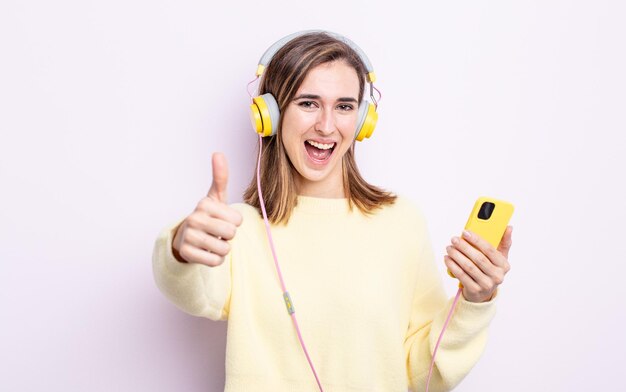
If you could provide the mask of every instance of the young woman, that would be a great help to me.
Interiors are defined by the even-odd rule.
[[[245,203],[227,205],[226,200],[228,173],[225,158],[220,153],[213,156],[213,182],[208,194],[180,224],[164,230],[156,242],[153,261],[156,282],[165,295],[187,313],[217,320],[228,320],[225,391],[388,391],[425,390],[436,342],[452,304],[445,295],[432,252],[423,216],[409,201],[367,183],[358,172],[354,157],[354,143],[372,131],[375,114],[364,99],[367,81],[372,89],[373,73],[365,55],[350,41],[333,33],[315,32],[290,36],[270,48],[266,65],[262,60],[259,90],[270,109],[256,99],[258,132],[265,134],[261,150],[259,183],[256,174],[244,195]],[[449,390],[459,383],[477,361],[485,345],[488,326],[495,312],[493,297],[509,267],[507,257],[511,242],[510,227],[497,250],[472,233],[453,238],[444,263],[463,285],[463,291],[438,350],[429,390]],[[266,208],[271,230],[267,231],[261,212]]]

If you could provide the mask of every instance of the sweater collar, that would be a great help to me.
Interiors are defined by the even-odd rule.
[[[328,214],[345,213],[350,212],[349,204],[347,198],[324,198],[305,196],[298,195],[295,211],[300,212],[320,214]]]

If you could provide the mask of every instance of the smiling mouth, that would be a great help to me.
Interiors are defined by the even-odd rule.
[[[336,145],[336,143],[319,143],[312,140],[306,140],[304,144],[305,145],[305,149],[309,157],[316,163],[325,163],[329,159],[333,152]]]

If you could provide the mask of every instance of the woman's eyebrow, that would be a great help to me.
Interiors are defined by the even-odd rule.
[[[301,94],[297,96],[292,100],[307,99],[315,99],[320,100],[321,96],[313,94]],[[342,102],[358,102],[356,98],[350,97],[341,97],[337,99],[337,101]]]

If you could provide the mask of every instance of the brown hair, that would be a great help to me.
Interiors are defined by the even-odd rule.
[[[324,33],[307,33],[290,41],[277,51],[268,65],[259,86],[259,94],[271,93],[275,98],[282,113],[294,97],[309,71],[322,64],[342,60],[355,69],[359,80],[359,105],[364,96],[366,69],[359,56],[349,45]],[[297,192],[294,176],[295,169],[288,157],[281,136],[282,121],[281,117],[276,135],[263,139],[261,163],[261,183],[263,187],[263,195],[268,218],[273,223],[287,223],[293,209],[297,203]],[[360,174],[355,161],[353,145],[345,154],[342,160],[344,191],[351,209],[354,204],[363,213],[368,214],[381,207],[395,202],[396,196],[366,182]],[[255,169],[255,174],[244,194],[244,201],[260,210]]]

